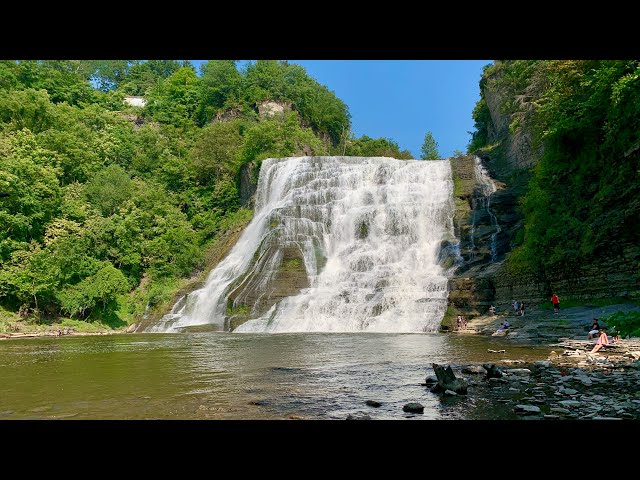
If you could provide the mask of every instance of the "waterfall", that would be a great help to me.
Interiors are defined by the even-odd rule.
[[[147,331],[175,332],[186,326],[212,324],[225,328],[231,310],[243,308],[249,319],[233,331],[240,332],[356,332],[425,332],[437,330],[447,306],[448,284],[447,272],[437,262],[443,240],[454,241],[451,167],[448,160],[431,161],[399,160],[382,157],[300,157],[265,160],[262,164],[256,195],[256,214],[226,258],[209,274],[205,286],[178,301],[170,313]],[[306,283],[293,294],[282,295],[281,278],[293,278],[297,268]]]
[[[497,235],[501,232],[501,228],[498,223],[497,218],[491,209],[491,196],[498,189],[486,170],[479,157],[475,157],[475,175],[480,187],[482,196],[479,200],[489,216],[491,224],[494,230],[490,238],[490,243],[491,263],[495,262],[497,258]],[[473,240],[473,234],[475,225],[472,224],[472,245],[475,246]],[[474,202],[474,215],[472,223],[475,221],[475,208],[476,204]]]

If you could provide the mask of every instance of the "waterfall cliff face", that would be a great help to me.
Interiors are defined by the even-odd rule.
[[[485,210],[490,219],[491,226],[495,230],[491,234],[490,246],[491,262],[496,262],[497,256],[497,236],[502,231],[496,216],[491,209],[491,202],[492,194],[496,192],[497,188],[495,183],[490,176],[479,158],[475,156],[475,173],[480,193],[480,197],[474,197],[473,214],[474,218],[472,224],[472,245],[474,241],[475,225],[475,217],[476,211],[480,208]],[[480,205],[475,204],[479,201]]]
[[[240,332],[285,332],[308,331],[356,332],[425,332],[437,330],[447,307],[447,273],[441,265],[443,240],[454,244],[451,166],[448,161],[407,161],[381,157],[301,157],[265,160],[262,164],[256,197],[256,215],[230,253],[210,274],[204,287],[179,301],[171,312],[147,331],[177,331],[188,326],[210,324]]]

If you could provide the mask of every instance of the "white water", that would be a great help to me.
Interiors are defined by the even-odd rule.
[[[257,251],[257,259],[250,268],[262,270],[261,280],[265,288],[278,270],[283,255],[266,255],[269,245],[299,248],[304,260],[310,287],[276,304],[263,317],[241,324],[235,332],[291,332],[308,331],[341,332],[363,331],[380,332],[420,332],[437,330],[446,309],[448,289],[446,272],[436,263],[442,239],[453,239],[453,210],[451,168],[448,161],[407,161],[381,157],[301,157],[265,160],[262,164],[256,199],[256,215],[228,256],[211,272],[204,287],[178,302],[171,313],[148,331],[176,331],[183,326],[207,324],[223,327],[229,287],[236,278],[244,274]]]

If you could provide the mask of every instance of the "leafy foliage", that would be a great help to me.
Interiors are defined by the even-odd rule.
[[[561,60],[555,61],[518,61],[496,62],[500,67],[493,69],[493,88],[500,91],[501,113],[510,115],[512,132],[525,128],[534,145],[544,145],[543,154],[533,170],[533,178],[523,199],[525,222],[523,243],[514,252],[510,261],[540,272],[553,270],[574,271],[591,259],[619,255],[624,244],[638,244],[640,230],[637,223],[640,214],[640,61],[589,60],[577,61]],[[476,130],[469,148],[473,150],[488,145],[491,125],[484,96],[474,110]],[[490,81],[486,74],[481,83]]]
[[[240,72],[233,61],[211,61],[203,65],[200,77],[188,61],[85,60],[81,61],[0,61],[0,228],[0,304],[14,311],[100,321],[114,326],[143,313],[146,304],[171,299],[171,291],[204,266],[205,251],[225,231],[245,222],[251,211],[241,208],[239,185],[243,165],[270,157],[327,154],[344,141],[351,124],[346,105],[298,66],[276,61],[256,61]],[[392,140],[363,137],[351,145],[362,154],[399,155],[398,146]],[[281,102],[289,107],[282,115],[260,118],[257,105],[264,100]],[[123,105],[124,95],[144,95],[149,103],[143,109]]]
[[[360,137],[348,140],[346,145],[345,154],[351,156],[381,156],[402,159],[413,159],[411,153],[407,150],[401,151],[399,145],[391,139],[387,138],[382,138],[374,139],[364,135]]]
[[[636,311],[632,311],[624,312],[620,311],[600,319],[610,327],[613,328],[624,338],[628,336],[633,337],[640,337],[640,312]]]

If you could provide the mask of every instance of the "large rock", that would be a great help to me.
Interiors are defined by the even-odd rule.
[[[538,407],[533,405],[516,405],[514,409],[515,413],[525,415],[533,415],[540,414],[542,410]]]
[[[463,367],[461,371],[462,373],[475,374],[486,374],[486,370],[484,367],[477,365],[471,365],[469,366]]]
[[[437,377],[433,375],[430,375],[425,378],[425,383],[428,385],[436,384],[438,382],[438,378]]]
[[[467,394],[467,382],[463,379],[457,379],[450,366],[444,366],[433,363],[432,365],[435,373],[438,379],[438,385],[441,387],[442,391],[450,390],[458,394]]]
[[[483,364],[483,366],[487,373],[486,376],[487,379],[495,378],[499,378],[503,377],[503,373],[502,371],[497,365],[493,364]]]
[[[513,374],[521,375],[524,374],[530,374],[531,372],[531,370],[526,368],[514,368],[512,369],[508,369],[507,368],[506,373]]]
[[[422,404],[413,402],[407,404],[403,406],[403,411],[411,413],[423,413],[424,411],[424,407]]]

